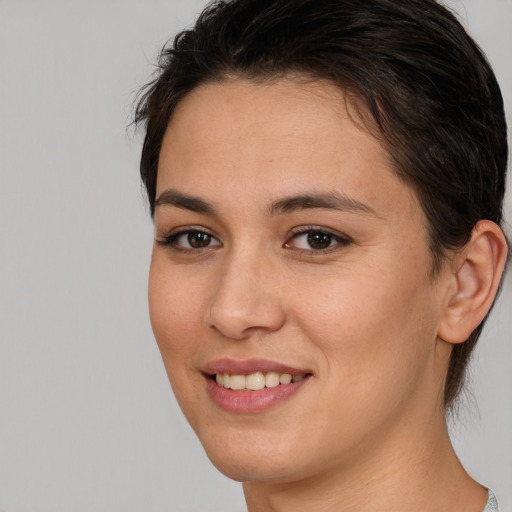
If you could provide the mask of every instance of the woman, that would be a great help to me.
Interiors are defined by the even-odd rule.
[[[147,126],[140,168],[156,227],[149,288],[151,322],[173,389],[184,413],[215,466],[229,477],[242,482],[249,512],[301,510],[330,511],[497,511],[494,495],[470,477],[459,462],[448,438],[445,415],[459,394],[468,360],[496,295],[507,258],[507,242],[500,228],[507,158],[506,126],[500,89],[484,56],[450,12],[432,0],[238,0],[211,4],[190,30],[182,32],[160,57],[161,71],[138,105],[137,120]]]

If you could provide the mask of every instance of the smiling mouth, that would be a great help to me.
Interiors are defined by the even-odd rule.
[[[246,375],[222,373],[218,373],[212,376],[218,385],[224,388],[239,391],[258,391],[267,388],[273,388],[301,381],[309,375],[305,373],[294,375],[288,373],[266,372],[256,372]]]
[[[241,414],[260,414],[289,400],[304,388],[313,377],[313,373],[304,368],[301,369],[265,359],[235,360],[225,358],[217,360],[204,366],[203,372],[207,385],[207,393],[215,405],[230,413]]]

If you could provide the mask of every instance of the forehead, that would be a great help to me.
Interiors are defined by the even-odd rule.
[[[401,207],[415,211],[420,208],[413,193],[394,173],[387,152],[379,141],[360,122],[359,112],[338,87],[327,82],[284,79],[266,83],[256,83],[246,80],[238,79],[224,82],[204,84],[195,89],[178,104],[164,137],[159,161],[157,195],[167,188],[183,188],[188,193],[216,194],[220,202],[247,199],[276,199],[280,196],[314,191],[323,192],[334,191],[372,205],[374,209],[384,213],[399,202]]]

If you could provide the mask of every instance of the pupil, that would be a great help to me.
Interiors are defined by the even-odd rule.
[[[210,244],[211,238],[209,234],[198,232],[193,233],[188,233],[188,241],[191,247],[196,248],[202,248],[206,247]]]
[[[331,235],[324,233],[317,232],[313,232],[308,234],[308,243],[312,249],[325,249],[329,247],[331,243],[332,239]]]

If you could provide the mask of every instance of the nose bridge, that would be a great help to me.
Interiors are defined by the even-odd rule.
[[[234,339],[242,339],[255,330],[271,332],[279,329],[285,321],[285,312],[276,287],[276,267],[269,254],[258,250],[252,243],[237,248],[233,247],[225,259],[219,273],[214,295],[211,300],[207,321],[210,327],[214,328],[225,336]]]

